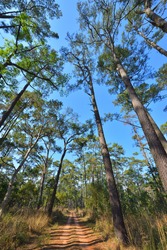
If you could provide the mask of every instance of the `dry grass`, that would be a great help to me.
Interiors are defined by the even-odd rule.
[[[99,231],[102,236],[103,239],[106,240],[110,238],[113,238],[114,236],[114,230],[113,225],[111,220],[112,219],[104,216],[103,216],[98,220],[96,221],[95,228],[94,227],[95,231]]]
[[[130,246],[126,247],[125,246],[121,246],[118,242],[114,237],[114,233],[112,224],[110,218],[104,217],[101,218],[96,222],[95,229],[99,231],[102,235],[104,239],[108,239],[105,245],[105,246],[104,250],[111,250],[109,249],[116,250],[118,249],[121,250],[166,250],[167,248],[167,215],[159,215],[155,216],[146,214],[141,214],[143,215],[136,217],[138,216],[131,215],[127,217],[125,221],[127,230],[128,232],[130,242]]]
[[[130,242],[130,246],[128,247],[121,246],[117,240],[114,236],[114,232],[113,227],[111,220],[108,216],[104,216],[97,220],[93,229],[101,233],[105,242],[103,249],[104,250],[167,250],[167,215],[163,214],[155,215],[142,214],[141,216],[137,216],[131,215],[127,216],[125,220],[126,226],[128,233]],[[49,223],[49,219],[45,213],[41,212],[27,212],[23,211],[16,214],[8,214],[1,218],[0,223],[0,250],[7,250],[24,249],[18,247],[30,242],[32,235],[36,235],[42,241],[46,238],[42,233]],[[61,212],[55,211],[54,215],[56,220],[61,217]],[[38,245],[44,243],[42,242],[38,242]]]
[[[42,232],[44,228],[48,225],[49,221],[49,219],[47,215],[45,213],[41,212],[36,212],[36,213],[28,215],[27,219],[27,223],[30,231],[34,233],[37,233],[38,234]]]
[[[126,223],[129,236],[130,240],[130,242],[140,249],[147,250],[166,250],[167,248],[167,215],[155,215],[157,216],[152,215],[144,214],[139,217],[131,216],[130,216],[126,219]]]
[[[1,217],[0,226],[0,249],[3,250],[12,250],[17,249],[18,246],[28,243],[34,233],[38,235],[41,233],[44,228],[48,225],[49,221],[48,217],[44,213],[40,212],[30,213],[23,211],[21,212],[17,212],[17,214],[6,214],[2,219]]]

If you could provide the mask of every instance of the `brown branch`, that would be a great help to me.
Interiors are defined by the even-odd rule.
[[[167,57],[167,51],[155,43],[147,37],[145,35],[143,32],[139,31],[137,27],[132,24],[132,22],[128,19],[129,21],[132,25],[134,29],[140,36],[144,38],[145,42],[150,46],[155,49],[160,53]]]

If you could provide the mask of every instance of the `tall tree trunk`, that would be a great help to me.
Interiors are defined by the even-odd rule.
[[[84,201],[85,205],[84,203],[85,208],[87,205],[87,173],[86,169],[85,156],[83,151],[83,162],[84,176],[84,184],[85,188],[84,193],[85,203]]]
[[[61,158],[57,174],[55,178],[54,183],[53,191],[51,195],[51,197],[48,208],[48,216],[51,216],[52,214],[53,209],[56,195],[58,184],[59,180],[62,167],[64,158],[67,151],[66,147],[66,143],[64,146],[64,150],[62,155]]]
[[[112,165],[107,145],[104,134],[101,120],[98,108],[95,97],[94,90],[92,82],[91,75],[89,75],[90,80],[89,82],[89,86],[91,94],[91,100],[94,112],[96,122],[98,131],[100,146],[101,144],[101,149],[106,175],[107,182],[108,186],[109,196],[112,212],[112,214],[114,229],[116,237],[123,243],[126,244],[128,243],[128,238],[127,233],[124,222],[122,210],[119,196],[113,172]],[[87,68],[87,69],[89,73],[89,69]]]
[[[42,202],[43,193],[45,180],[46,172],[46,167],[44,167],[44,169],[42,173],[41,181],[40,186],[39,196],[38,200],[37,209],[40,209]]]
[[[18,172],[19,172],[19,169],[17,168],[12,176],[11,180],[9,181],[7,191],[1,205],[0,212],[0,217],[4,214],[9,203],[10,199],[13,186],[14,183]]]
[[[166,153],[167,155],[167,141],[165,137],[155,122],[149,113],[147,111],[147,114],[152,125],[158,137],[161,142],[162,146],[163,146]]]
[[[47,146],[47,145],[44,140],[44,145],[45,143],[47,153],[46,154],[46,159],[43,159],[44,164],[44,168],[42,172],[41,182],[40,185],[39,196],[38,200],[37,209],[39,209],[41,207],[43,195],[44,186],[45,182],[46,174],[48,166],[49,155],[50,147],[51,146]]]
[[[7,136],[13,127],[13,126],[17,120],[20,115],[21,112],[25,109],[26,105],[22,105],[24,106],[19,109],[19,113],[15,113],[11,119],[10,118],[10,123],[8,127],[7,126],[7,124],[6,124],[0,129],[0,133],[5,129],[6,129],[6,130],[3,135],[4,136],[0,138],[0,146],[4,146],[2,145]],[[7,127],[7,129],[6,128]]]
[[[157,135],[151,122],[143,105],[137,95],[125,70],[116,55],[114,51],[114,47],[112,45],[111,49],[115,62],[117,66],[117,70],[119,73],[124,83],[127,90],[133,106],[133,108],[137,115],[144,133],[146,138],[156,165],[160,176],[161,181],[165,191],[167,192],[167,155]]]
[[[1,205],[0,211],[0,215],[1,217],[4,213],[9,203],[11,196],[13,185],[15,183],[15,179],[16,179],[18,173],[21,169],[28,157],[30,153],[36,144],[39,139],[40,133],[39,133],[35,141],[27,151],[23,159],[17,168],[14,172],[10,181],[9,182],[7,191]]]
[[[136,136],[136,139],[139,144],[140,149],[144,158],[146,162],[146,166],[147,165],[149,169],[155,184],[156,184],[156,190],[159,191],[162,191],[162,188],[161,189],[161,190],[160,190],[159,185],[159,184],[155,175],[154,172],[152,165],[149,160],[146,152],[145,151],[144,146],[142,142],[140,137],[139,136],[135,127],[134,125],[133,128],[133,129]]]
[[[0,127],[2,126],[11,113],[17,103],[21,97],[28,87],[30,85],[31,81],[29,81],[23,88],[16,96],[12,102],[9,107],[3,114],[1,119],[0,120]]]

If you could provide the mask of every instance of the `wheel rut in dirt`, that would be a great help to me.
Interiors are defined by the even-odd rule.
[[[59,250],[63,249],[72,250],[83,250],[81,249],[90,250],[99,250],[103,249],[100,246],[102,242],[102,240],[100,236],[95,234],[92,230],[83,223],[76,217],[75,213],[72,213],[68,218],[67,224],[65,225],[61,225],[57,228],[55,229],[53,228],[50,233],[50,239],[48,243],[43,247],[42,246],[41,250]]]

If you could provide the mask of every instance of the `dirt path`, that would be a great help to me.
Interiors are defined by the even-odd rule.
[[[102,241],[100,238],[100,236],[95,234],[95,233],[76,217],[75,213],[71,213],[69,217],[66,225],[60,225],[59,227],[55,229],[51,229],[50,236],[50,238],[47,244],[40,249],[43,250],[59,250],[63,249],[68,250],[101,250],[105,248],[102,248]]]

